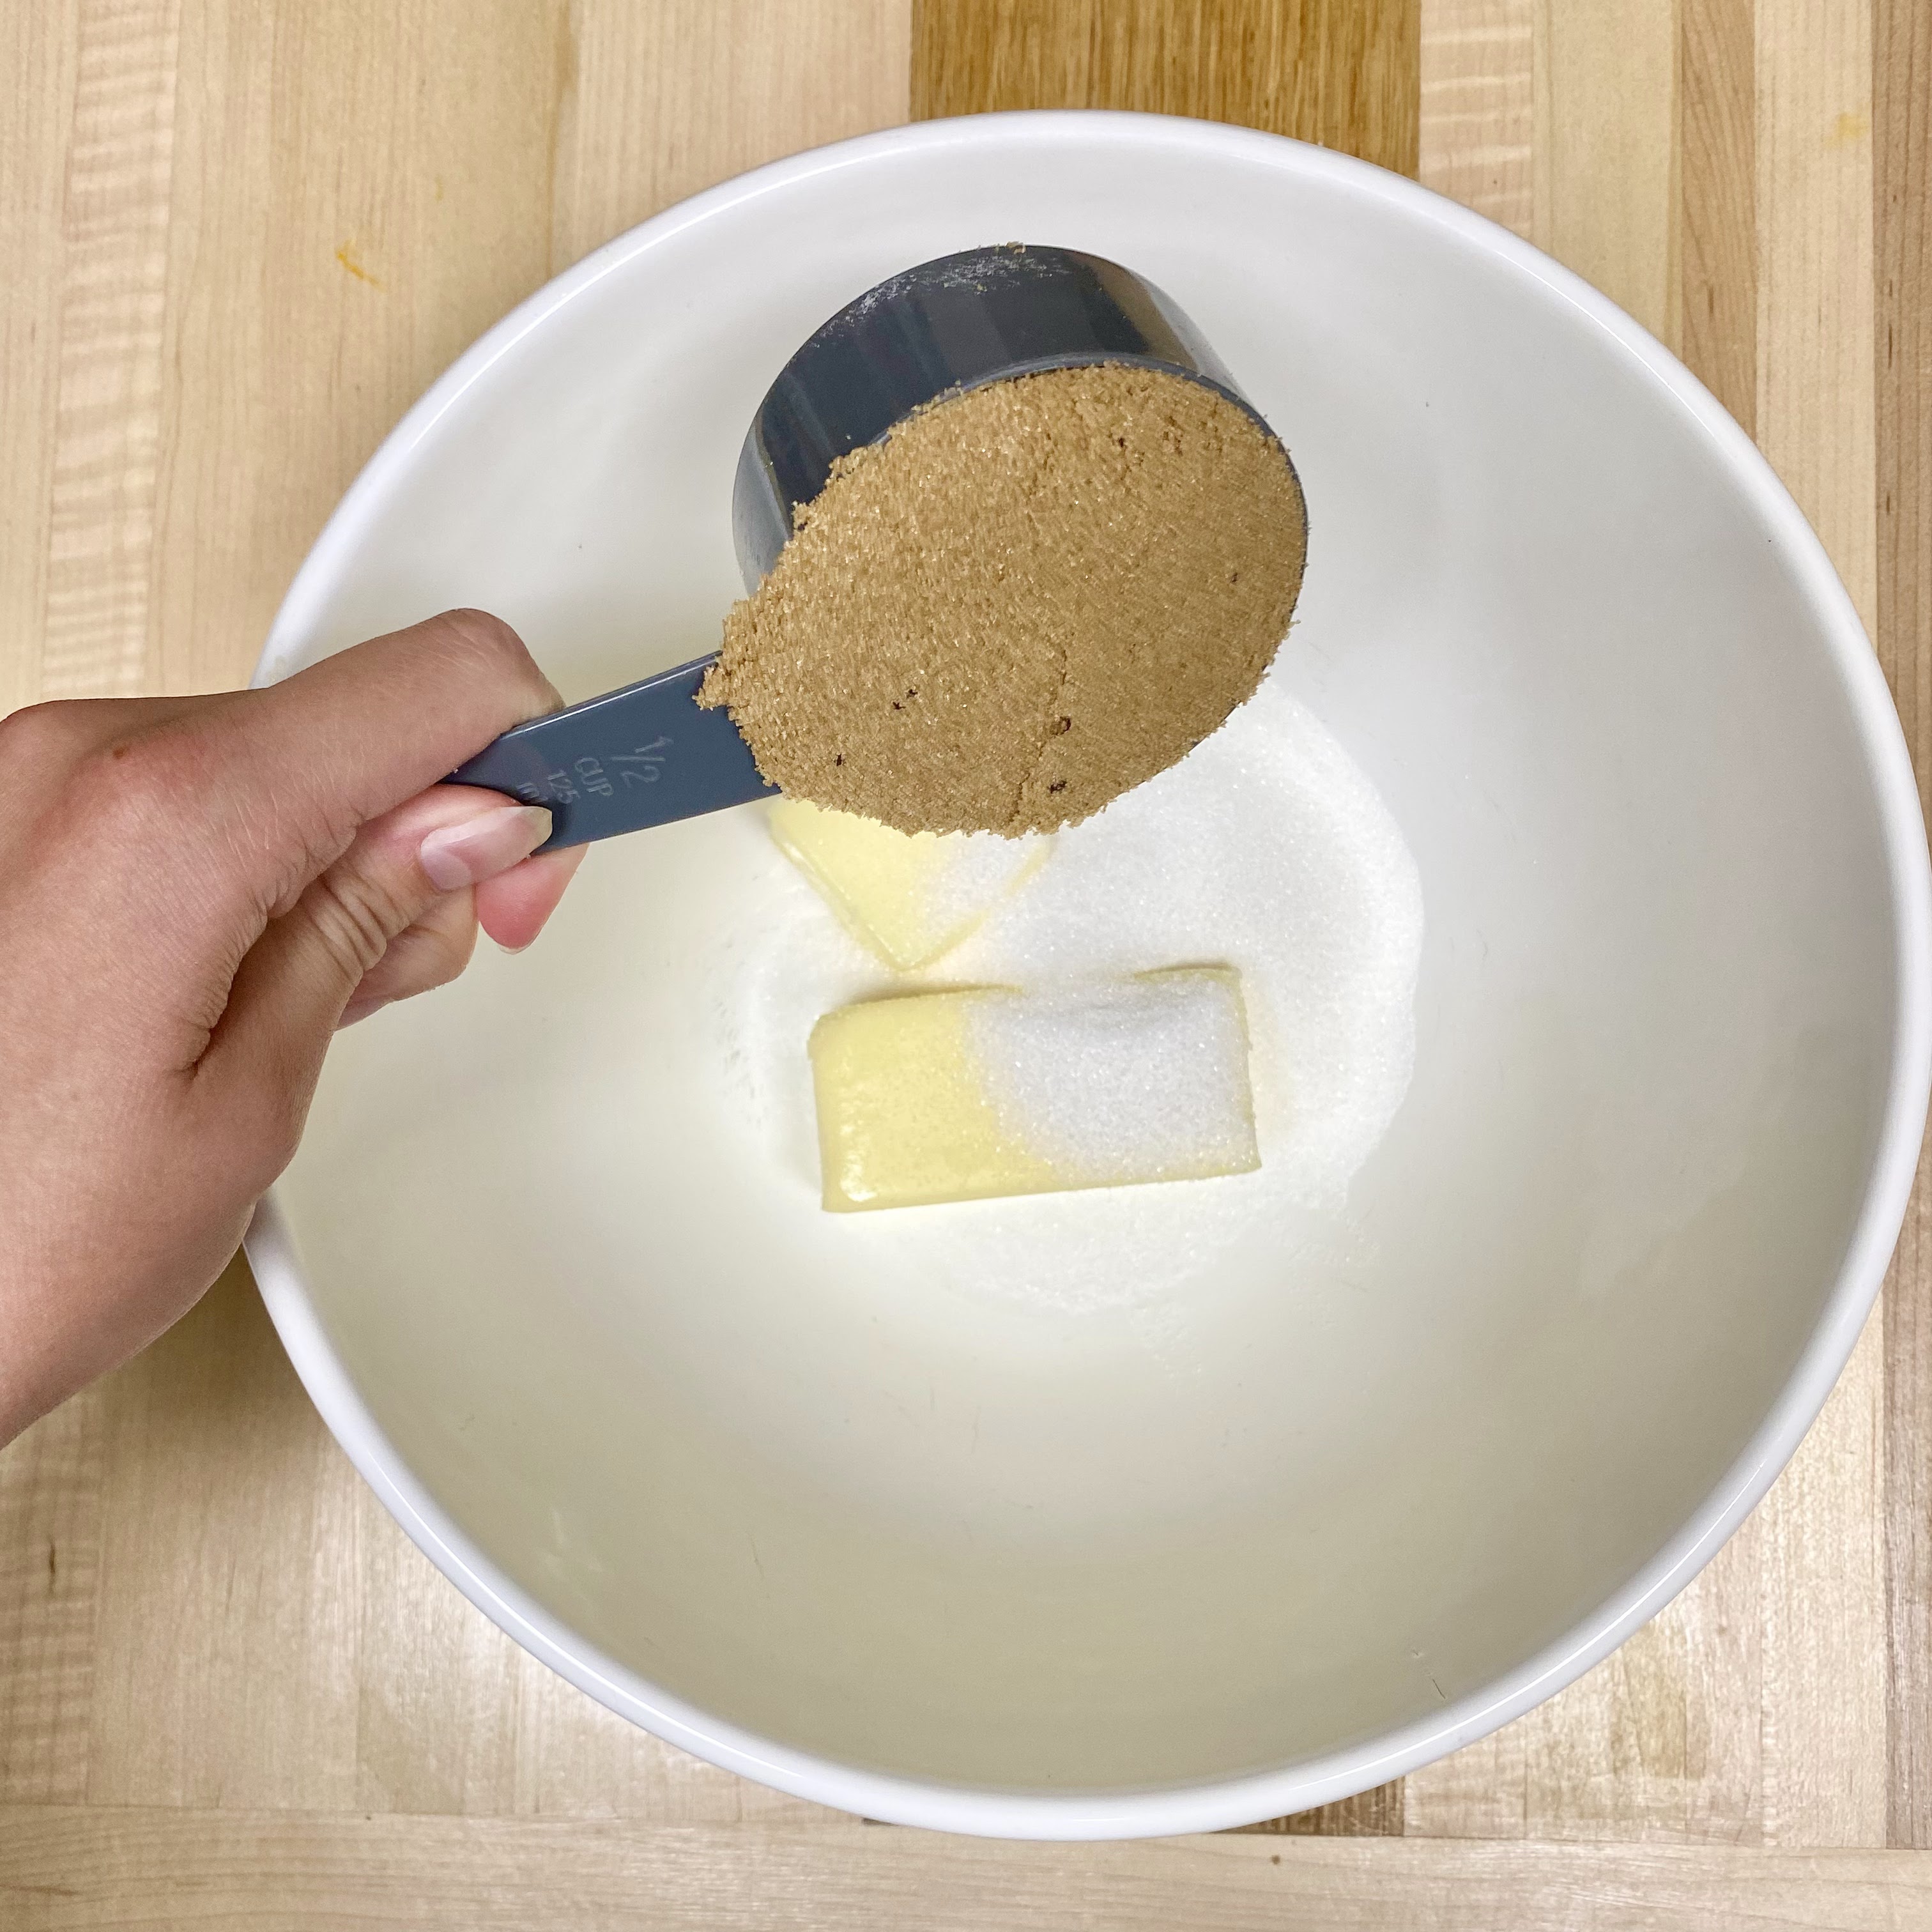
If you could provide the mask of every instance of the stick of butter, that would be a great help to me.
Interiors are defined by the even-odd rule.
[[[811,1035],[825,1208],[842,1211],[1231,1174],[1259,1166],[1248,1072],[1248,1042],[1238,975],[1232,968],[1174,968],[1120,981],[1041,992],[976,987],[884,998],[844,1007],[820,1018]]]
[[[992,833],[905,834],[869,819],[819,807],[802,800],[780,799],[772,806],[770,824],[776,842],[814,884],[857,939],[895,968],[908,971],[930,964],[965,938],[1002,898],[1017,886],[1042,862],[1052,842],[1047,836],[1008,839]]]

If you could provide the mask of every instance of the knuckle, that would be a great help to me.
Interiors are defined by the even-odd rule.
[[[423,946],[412,974],[412,992],[428,992],[452,982],[463,973],[473,951],[476,932],[472,923],[458,931],[433,928],[425,933]]]
[[[0,718],[0,767],[44,780],[68,770],[93,745],[96,735],[87,700],[52,700],[29,706]]]
[[[337,868],[322,874],[304,896],[304,902],[310,921],[332,961],[351,986],[356,983],[382,959],[392,940],[409,923],[406,914],[380,882],[347,868]]]
[[[464,670],[497,680],[506,680],[523,695],[538,700],[545,706],[555,701],[554,692],[518,634],[508,622],[488,612],[470,607],[446,610],[436,620]]]
[[[386,1002],[407,998],[442,986],[459,976],[469,962],[476,943],[477,926],[466,895],[442,901],[394,939],[380,965],[363,980],[362,993],[379,994]]]

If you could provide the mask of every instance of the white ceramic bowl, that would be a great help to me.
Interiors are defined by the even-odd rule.
[[[1141,1309],[1069,1315],[907,1279],[875,1217],[820,1216],[809,1182],[748,1135],[704,999],[764,851],[754,808],[599,848],[542,944],[356,1030],[338,1043],[303,1153],[250,1240],[257,1278],[298,1370],[346,1450],[420,1545],[488,1615],[584,1690],[668,1740],[754,1779],[873,1816],[968,1832],[1066,1838],[1194,1831],[1285,1813],[1370,1786],[1480,1735],[1572,1680],[1680,1589],[1762,1493],[1812,1420],[1866,1317],[1902,1215],[1925,1108],[1928,1052],[1927,851],[1902,738],[1858,621],[1812,532],[1750,443],[1681,365],[1597,293],[1512,236],[1405,181],[1327,152],[1232,128],[1154,118],[1043,114],[925,124],[800,156],[677,206],[581,262],[490,332],[410,412],[346,499],[288,596],[262,676],[460,602],[504,614],[574,698],[708,649],[737,586],[727,512],[738,440],[770,376],[817,322],[890,271],[988,239],[1069,244],[1130,263],[1179,299],[1292,448],[1313,513],[1307,588],[1281,674],[1381,790],[1416,857],[1427,910],[1413,1086],[1326,1240],[1262,1240]]]

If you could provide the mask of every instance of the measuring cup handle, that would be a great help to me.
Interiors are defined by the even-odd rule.
[[[724,710],[701,710],[694,702],[697,689],[714,658],[707,657],[514,728],[460,767],[445,781],[496,790],[552,811],[554,832],[541,850],[578,844],[746,802],[772,791],[757,770],[748,747]]]

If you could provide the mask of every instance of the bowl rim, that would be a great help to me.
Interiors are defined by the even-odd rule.
[[[1214,1782],[1103,1793],[1003,1792],[875,1772],[766,1739],[675,1697],[598,1651],[502,1574],[445,1513],[382,1432],[352,1382],[309,1297],[288,1227],[272,1192],[258,1210],[244,1244],[266,1306],[297,1373],[337,1442],[413,1541],[474,1605],[527,1650],[606,1707],[699,1758],[788,1793],[874,1819],[970,1834],[1067,1840],[1210,1832],[1303,1810],[1390,1780],[1488,1734],[1574,1682],[1678,1594],[1737,1528],[1796,1452],[1855,1348],[1888,1267],[1916,1175],[1932,1075],[1932,874],[1917,784],[1888,687],[1858,616],[1818,538],[1757,447],[1684,364],[1608,298],[1517,236],[1409,179],[1330,150],[1226,124],[1099,110],[1041,110],[928,122],[856,137],[766,165],[694,196],[616,238],[542,287],[482,336],[424,393],[385,440],[342,500],[293,580],[272,626],[253,682],[268,682],[290,668],[328,590],[415,447],[484,372],[553,314],[631,260],[723,212],[810,178],[916,151],[980,152],[1031,144],[1088,149],[1112,142],[1177,156],[1210,154],[1311,180],[1363,201],[1391,204],[1458,244],[1542,284],[1638,366],[1706,437],[1733,483],[1760,514],[1815,615],[1849,704],[1878,812],[1896,931],[1897,1007],[1883,1120],[1855,1231],[1813,1332],[1784,1386],[1741,1455],[1677,1533],[1625,1583],[1545,1648],[1431,1716],[1305,1761]]]

